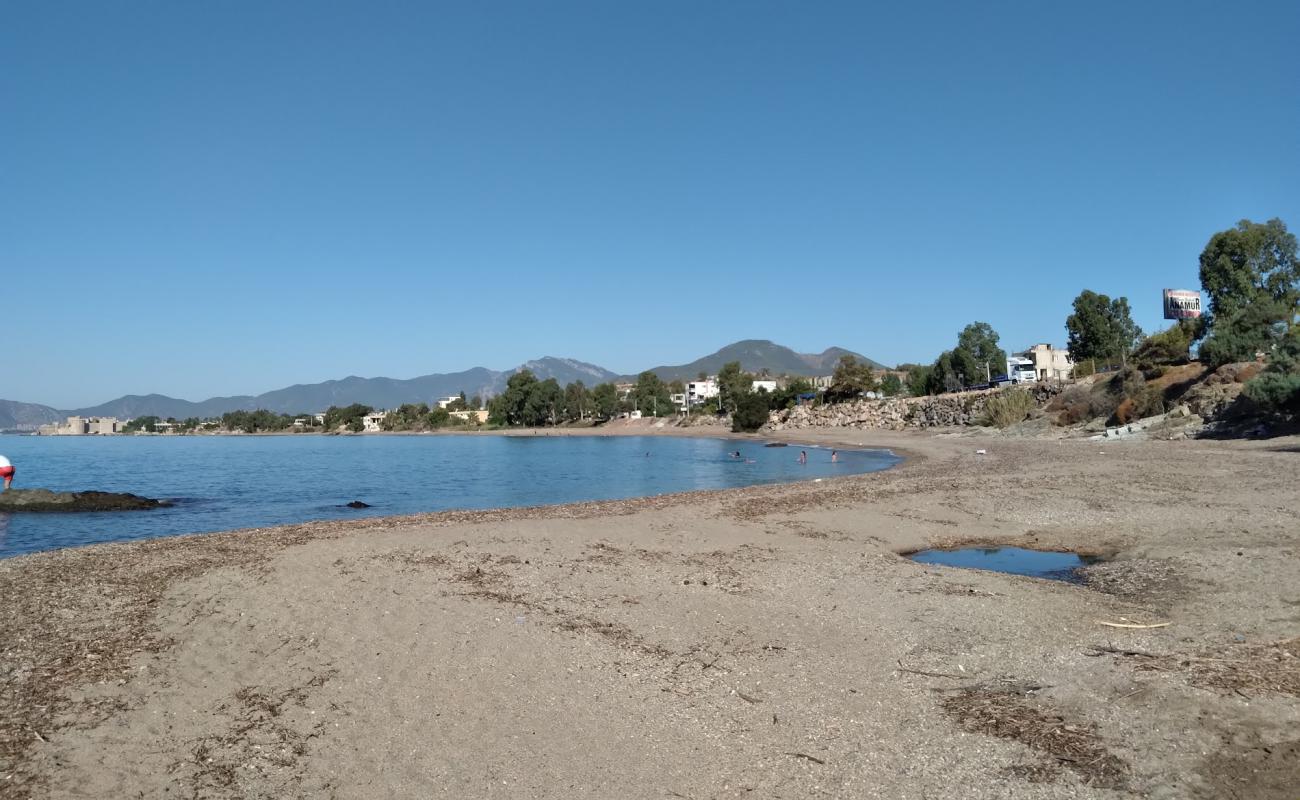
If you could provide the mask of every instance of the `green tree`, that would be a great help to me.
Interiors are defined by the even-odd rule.
[[[1263,372],[1246,383],[1244,394],[1266,411],[1300,414],[1300,327],[1294,327],[1271,355],[1269,366]]]
[[[911,365],[900,365],[900,369],[904,369],[907,373],[906,386],[908,393],[912,396],[923,396],[931,393],[931,377],[933,370],[932,365],[909,364]]]
[[[969,382],[969,376],[963,371],[972,367],[965,365],[953,351],[945,351],[935,361],[928,374],[925,394],[936,394],[959,391]]]
[[[1132,362],[1140,368],[1146,370],[1157,366],[1184,363],[1190,359],[1190,349],[1194,342],[1202,337],[1205,324],[1203,319],[1186,319],[1178,321],[1167,329],[1150,334],[1140,343],[1132,355]]]
[[[522,369],[509,377],[505,391],[495,397],[489,405],[489,420],[497,424],[514,426],[525,424],[526,407],[532,387],[538,382],[535,376],[530,370]]]
[[[773,410],[792,408],[797,404],[799,395],[814,392],[814,387],[812,382],[805,378],[794,378],[787,381],[783,387],[778,388],[776,392],[769,394],[769,407]]]
[[[564,417],[571,421],[581,421],[586,419],[593,409],[591,394],[587,389],[582,381],[578,380],[566,385],[564,393]]]
[[[717,378],[719,393],[720,408],[734,414],[738,407],[739,398],[752,393],[752,377],[742,371],[739,361],[725,363],[719,371]]]
[[[429,406],[423,402],[418,404],[404,404],[389,413],[384,419],[380,426],[387,431],[400,431],[423,430],[429,427],[428,422]]]
[[[736,398],[737,407],[732,416],[732,431],[737,432],[749,432],[756,431],[769,421],[769,400],[767,391],[754,392],[750,391],[743,394]]]
[[[611,419],[618,411],[618,394],[616,386],[612,383],[605,382],[597,385],[592,389],[591,397],[594,413],[602,419]]]
[[[833,374],[831,386],[827,389],[826,396],[828,401],[835,402],[856,398],[869,391],[873,391],[878,387],[871,367],[850,354],[845,354],[840,357]]]
[[[523,424],[530,426],[542,426],[555,423],[563,406],[564,393],[555,378],[549,378],[543,381],[533,383],[530,387],[525,401],[523,415]]]
[[[1007,358],[1005,351],[999,347],[999,334],[986,322],[973,322],[965,327],[959,334],[957,347],[951,352],[952,366],[964,385],[982,382],[992,375],[1001,373],[1005,370]]]
[[[1087,360],[1100,360],[1107,363],[1124,362],[1142,335],[1142,331],[1132,319],[1128,301],[1126,297],[1113,298],[1084,289],[1075,299],[1073,305],[1074,312],[1067,319],[1068,347],[1071,358],[1076,362]]]
[[[1233,228],[1213,235],[1199,258],[1201,284],[1207,295],[1212,318],[1237,313],[1247,306],[1265,299],[1294,310],[1300,300],[1300,261],[1297,257],[1297,239],[1278,218],[1262,224],[1243,219]]]
[[[345,426],[353,432],[360,432],[363,428],[363,418],[373,412],[373,408],[367,405],[357,403],[344,407],[330,406],[325,412],[325,430],[332,431]]]
[[[1213,235],[1199,258],[1201,284],[1210,301],[1209,336],[1200,349],[1201,358],[1212,366],[1235,361],[1252,359],[1257,351],[1269,352],[1295,325],[1297,308],[1300,303],[1300,260],[1297,256],[1297,239],[1279,218],[1260,224],[1243,219],[1236,227]]]
[[[668,387],[654,372],[646,371],[640,374],[632,393],[635,405],[643,414],[657,416],[668,416],[675,413],[675,407],[671,402]]]
[[[277,414],[265,409],[259,409],[252,411],[242,411],[228,412],[222,416],[222,427],[233,431],[237,430],[249,433],[283,430],[291,426],[293,418],[287,415]]]
[[[149,415],[135,418],[126,423],[123,428],[123,432],[142,432],[155,433],[157,424],[162,420],[158,417]]]
[[[901,379],[895,372],[890,372],[885,374],[880,383],[880,392],[886,396],[892,397],[902,394],[904,387]]]
[[[1211,321],[1211,334],[1201,345],[1199,355],[1202,362],[1214,368],[1230,363],[1255,360],[1257,353],[1270,353],[1286,336],[1295,313],[1294,307],[1287,308],[1282,302],[1263,297],[1253,303],[1214,315]]]

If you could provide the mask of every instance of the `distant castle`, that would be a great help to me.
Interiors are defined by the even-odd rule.
[[[122,433],[126,421],[121,421],[114,417],[91,417],[69,416],[65,422],[43,425],[37,429],[37,435],[109,435]]]

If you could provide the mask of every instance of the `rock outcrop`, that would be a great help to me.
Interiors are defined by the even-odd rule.
[[[169,503],[128,493],[115,493],[95,491],[75,492],[56,492],[45,489],[10,489],[0,493],[0,513],[31,512],[84,512],[146,510],[169,506]]]
[[[1003,391],[1030,391],[1039,407],[1061,391],[1059,385],[1039,384],[1027,389],[997,389],[921,397],[897,397],[832,404],[799,406],[793,409],[773,412],[766,430],[777,431],[810,428],[847,428],[901,430],[911,428],[959,427],[979,424],[989,399]]]

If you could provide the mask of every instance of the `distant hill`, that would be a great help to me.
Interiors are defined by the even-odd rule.
[[[572,359],[549,357],[527,362],[503,376],[496,391],[504,390],[505,380],[509,374],[524,369],[531,370],[541,381],[553,377],[562,385],[580,380],[589,388],[599,383],[615,380],[619,378],[617,374],[596,365]]]
[[[143,395],[127,395],[96,406],[65,411],[63,415],[96,416],[107,416],[125,419],[145,416],[172,417],[183,419],[190,417],[204,418],[218,416],[229,411],[240,410],[254,410],[258,407],[253,396],[218,397],[198,402],[194,402],[158,394]]]
[[[882,367],[879,363],[851,351],[837,347],[830,348],[819,354],[800,354],[791,349],[767,340],[743,340],[727,346],[714,353],[683,365],[654,367],[650,370],[664,380],[693,380],[699,373],[716,374],[724,364],[737,360],[746,372],[758,373],[765,369],[772,375],[813,376],[830,375],[842,355],[849,354],[876,367]]]
[[[62,420],[64,415],[52,407],[36,404],[5,400],[0,400],[0,430],[30,430],[42,425]]]
[[[195,402],[158,395],[129,395],[95,406],[68,412],[56,418],[70,414],[131,418],[143,416],[173,417],[178,419],[216,417],[229,411],[266,409],[279,413],[320,412],[333,405],[360,403],[378,408],[393,408],[406,403],[433,403],[439,398],[465,392],[467,396],[498,394],[503,390],[510,375],[526,367],[540,379],[554,378],[563,385],[580,379],[589,386],[616,378],[616,374],[595,365],[571,359],[543,357],[507,371],[497,371],[479,367],[457,373],[433,374],[407,379],[349,377],[315,384],[300,384],[252,396],[217,397]]]
[[[408,379],[350,377],[311,384],[298,384],[253,396],[247,395],[216,397],[196,402],[157,394],[124,396],[99,405],[67,411],[34,404],[0,401],[0,429],[27,428],[58,421],[71,414],[86,416],[112,416],[122,419],[148,416],[182,419],[191,417],[212,418],[231,411],[263,409],[290,414],[317,412],[336,406],[360,403],[377,408],[393,408],[406,403],[434,403],[438,398],[459,394],[487,396],[502,392],[510,375],[527,368],[542,380],[554,378],[562,385],[581,379],[587,386],[618,379],[619,375],[601,367],[574,359],[546,356],[504,371],[478,367],[455,373],[431,374]],[[802,354],[767,340],[747,340],[731,344],[712,354],[683,365],[652,368],[664,380],[692,380],[700,371],[715,375],[724,364],[738,360],[744,370],[757,373],[765,369],[774,375],[818,376],[831,374],[840,356],[847,353],[878,367],[878,363],[843,348],[833,347],[819,354]]]

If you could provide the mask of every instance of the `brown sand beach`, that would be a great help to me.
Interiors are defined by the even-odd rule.
[[[1287,798],[1300,787],[1300,442],[1093,442],[839,431],[801,434],[797,441],[893,447],[910,458],[887,472],[807,483],[564,506],[327,523],[71,549],[0,561],[0,797],[447,798]],[[914,563],[899,555],[922,546],[993,541],[1105,555],[1081,585]]]

